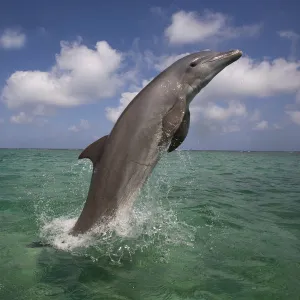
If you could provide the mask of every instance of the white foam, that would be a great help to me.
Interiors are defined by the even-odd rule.
[[[61,217],[59,218],[55,218],[51,221],[49,223],[45,223],[41,230],[41,237],[54,246],[54,247],[62,250],[71,251],[74,249],[82,247],[89,247],[92,243],[93,240],[90,234],[75,236],[70,235],[69,233],[76,221],[76,218],[71,218],[69,219],[65,217]]]
[[[101,225],[86,233],[77,236],[73,236],[69,234],[76,221],[81,210],[81,206],[71,213],[58,217],[51,207],[52,201],[42,199],[40,204],[36,205],[37,214],[40,227],[40,235],[42,239],[56,248],[64,251],[68,251],[76,254],[88,256],[94,260],[103,255],[110,257],[112,262],[119,263],[123,257],[127,257],[131,259],[136,251],[142,252],[153,246],[159,253],[158,257],[163,260],[167,260],[169,248],[175,245],[181,244],[192,246],[194,241],[196,229],[182,222],[178,221],[176,213],[168,206],[168,194],[171,188],[170,181],[167,173],[154,177],[144,186],[143,191],[135,203],[133,210],[120,210],[116,218],[106,226]],[[86,176],[89,171],[89,165],[85,163],[76,164],[74,172],[78,175],[78,168],[82,168],[82,173],[80,177]],[[81,198],[82,190],[76,186],[76,188]]]
[[[44,224],[41,229],[41,237],[56,248],[76,254],[88,256],[94,260],[101,256],[107,256],[115,263],[119,263],[123,257],[128,257],[130,260],[136,251],[144,252],[147,248],[154,246],[159,253],[160,259],[167,260],[170,246],[181,244],[193,246],[195,232],[194,228],[178,221],[176,216],[172,210],[165,210],[162,206],[158,206],[154,209],[146,205],[142,205],[133,210],[130,218],[119,215],[119,217],[112,221],[105,227],[99,226],[88,232],[77,236],[70,235],[69,232],[74,225],[77,218],[72,218],[64,217],[56,218]],[[88,253],[91,248],[98,250],[92,254]]]

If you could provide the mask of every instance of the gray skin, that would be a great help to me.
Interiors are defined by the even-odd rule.
[[[160,158],[163,152],[175,150],[184,140],[188,132],[190,120],[189,105],[191,101],[219,72],[242,56],[242,52],[238,50],[233,50],[226,52],[215,52],[207,50],[191,54],[178,60],[152,80],[131,102],[123,112],[117,121],[110,134],[89,145],[80,155],[78,159],[89,158],[93,164],[93,172],[87,200],[80,216],[70,233],[74,235],[85,233],[97,224],[105,224],[114,218],[118,212],[131,208],[136,195],[147,179]]]

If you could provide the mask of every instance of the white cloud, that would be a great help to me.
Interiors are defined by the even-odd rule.
[[[242,26],[240,27],[234,27],[230,25],[230,18],[222,13],[217,13],[206,11],[201,15],[196,14],[196,12],[187,12],[182,10],[172,15],[172,22],[170,26],[165,29],[165,34],[171,44],[185,44],[203,42],[209,38],[224,39],[229,39],[244,36],[253,36],[260,32],[261,26],[260,24]]]
[[[228,133],[240,131],[241,129],[239,124],[240,120],[245,119],[248,114],[246,106],[238,101],[230,100],[227,106],[223,107],[212,102],[206,103],[201,103],[196,105],[192,104],[190,108],[191,114],[191,123],[197,123],[198,129],[200,125],[201,134],[205,134],[208,132],[217,131],[221,133]]]
[[[107,119],[115,123],[123,111],[133,99],[139,92],[139,91],[149,83],[152,79],[150,80],[143,80],[142,84],[142,88],[137,87],[136,88],[137,91],[135,92],[125,92],[121,94],[121,97],[119,106],[115,107],[107,107],[106,110],[106,115]]]
[[[121,94],[121,96],[120,103],[118,107],[107,107],[106,110],[106,115],[107,119],[115,123],[123,111],[137,94],[139,93],[137,92],[125,92]]]
[[[224,69],[221,73],[216,76],[212,81],[201,93],[203,98],[213,98],[220,97],[224,98],[233,97],[254,97],[263,98],[275,95],[284,94],[294,94],[300,91],[300,61],[295,62],[286,60],[282,58],[278,58],[271,61],[267,60],[257,61],[248,57],[241,57],[238,61]]]
[[[81,119],[79,124],[77,125],[73,125],[68,128],[69,131],[78,132],[84,130],[86,130],[90,128],[90,125],[88,121],[89,120]]]
[[[300,37],[300,35],[295,32],[290,30],[285,30],[287,31],[281,30],[283,31],[279,31],[278,33],[280,37],[290,39],[290,40],[299,39]]]
[[[250,97],[264,98],[281,94],[296,94],[296,99],[300,102],[300,61],[289,61],[283,58],[277,58],[273,60],[256,60],[246,56],[242,56],[238,61],[227,67],[221,72],[200,92],[200,98],[210,100],[218,98],[225,99],[238,99]],[[156,70],[161,71],[180,58],[188,54],[186,53],[175,55],[155,57],[152,53],[147,53],[146,60],[153,65]]]
[[[155,7],[150,8],[151,13],[160,17],[164,17],[165,15],[165,14],[162,8],[160,7],[155,6]]]
[[[274,95],[295,94],[300,96],[300,61],[288,61],[282,58],[271,60],[264,59],[260,61],[252,59],[248,57],[242,57],[241,59],[226,68],[211,81],[207,87],[205,87],[191,104],[191,122],[201,122],[205,121],[208,127],[225,132],[232,132],[240,130],[240,125],[237,123],[232,124],[232,120],[238,119],[240,123],[251,122],[256,124],[257,129],[262,129],[266,126],[269,128],[278,129],[261,120],[261,115],[260,111],[256,109],[252,113],[248,113],[246,107],[241,101],[246,98],[266,98]],[[110,107],[106,109],[106,115],[109,120],[115,122],[125,108],[139,91],[140,87],[122,94],[119,106],[114,108]],[[187,53],[176,55],[155,57],[152,53],[147,53],[145,58],[149,64],[159,71],[163,70],[176,60],[188,54]],[[221,106],[216,104],[216,100],[228,103],[227,106]],[[239,99],[240,101],[235,101],[230,99]]]
[[[297,45],[300,38],[300,35],[295,32],[290,30],[285,30],[287,31],[281,30],[283,31],[279,31],[278,33],[281,38],[283,38],[287,39],[291,41],[291,48],[290,59],[294,60],[296,58],[297,50]]]
[[[259,110],[257,108],[249,118],[249,121],[254,122],[258,122],[260,120],[261,114]]]
[[[264,120],[260,122],[258,123],[257,123],[255,127],[252,128],[255,130],[264,130],[268,129],[269,126],[267,121]]]
[[[33,109],[32,114],[35,116],[43,116],[48,114],[52,111],[48,108],[48,109],[43,105],[38,105]]]
[[[121,75],[120,71],[123,55],[109,46],[105,40],[97,43],[95,49],[90,49],[78,42],[71,43],[61,42],[61,51],[56,57],[56,62],[49,72],[37,71],[18,71],[12,74],[8,79],[1,95],[2,100],[10,108],[24,107],[23,112],[29,111],[33,117],[46,115],[56,107],[69,107],[97,101],[98,99],[113,96],[126,80],[133,78],[129,71]],[[241,99],[249,97],[265,98],[273,95],[288,94],[296,94],[300,100],[300,61],[288,61],[282,58],[258,61],[245,56],[225,69],[213,79],[211,83],[205,88],[201,92],[192,103],[193,114],[192,118],[197,119],[197,115],[216,122],[242,116],[247,116],[246,108],[238,101],[228,101],[232,99]],[[106,108],[106,117],[114,123],[125,108],[141,89],[141,87],[136,87],[121,94],[119,106]],[[156,57],[152,54],[146,53],[143,59],[156,70],[161,71],[180,58],[189,53],[185,53]],[[257,122],[261,119],[258,111],[248,117],[251,122]],[[223,100],[230,105],[225,108],[215,104],[215,100]],[[69,128],[76,131],[78,127],[74,125]],[[144,81],[144,86],[150,81]],[[224,130],[233,130],[233,128]]]
[[[183,53],[183,54],[167,56],[162,56],[157,58],[156,61],[158,61],[154,64],[154,68],[159,71],[162,71],[168,67],[176,61],[185,56],[189,54],[190,53]]]
[[[220,106],[211,102],[209,103],[202,103],[196,106],[191,105],[191,122],[196,122],[198,121],[205,122],[208,127],[212,130],[220,130],[224,132],[233,132],[240,131],[240,127],[237,123],[238,118],[246,117],[248,113],[247,112],[246,106],[238,101],[232,101],[225,107]],[[115,123],[123,111],[132,100],[138,93],[138,92],[124,92],[121,97],[119,106],[115,107],[106,107],[106,115],[107,119]],[[148,84],[150,80],[143,80],[143,87]]]
[[[222,107],[211,102],[206,104],[207,105],[195,106],[191,106],[191,111],[199,114],[206,119],[217,121],[224,121],[229,119],[233,117],[242,117],[247,115],[247,111],[245,105],[237,101],[230,101],[228,107]]]
[[[0,37],[0,48],[9,49],[18,49],[22,48],[25,44],[26,40],[26,35],[18,30],[10,29],[6,29],[2,34]]]
[[[111,48],[106,41],[101,41],[96,43],[95,49],[90,49],[78,42],[71,43],[61,42],[61,53],[56,56],[56,63],[49,72],[41,71],[18,71],[12,74],[8,79],[4,88],[3,87],[1,98],[9,108],[15,108],[25,106],[50,106],[69,107],[96,101],[100,99],[113,96],[126,79],[125,75],[121,76],[116,72],[119,70],[122,59],[122,54]]]
[[[300,125],[300,111],[286,111],[286,114],[288,114],[290,118],[295,124]]]
[[[13,123],[20,124],[24,124],[31,123],[33,120],[33,118],[25,113],[26,112],[21,112],[17,115],[15,115],[11,116],[10,121]]]
[[[300,104],[300,88],[296,95],[296,102]]]
[[[222,131],[225,133],[237,132],[241,130],[239,126],[236,124],[231,124],[223,126]]]
[[[77,127],[74,125],[71,126],[67,129],[70,131],[78,132],[79,131]]]

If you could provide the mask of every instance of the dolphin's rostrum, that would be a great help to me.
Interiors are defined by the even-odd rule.
[[[120,209],[127,208],[131,206],[138,191],[143,185],[158,161],[162,152],[166,150],[170,152],[176,149],[186,138],[189,128],[190,118],[189,105],[192,100],[219,72],[242,56],[242,52],[238,50],[233,50],[225,52],[202,51],[188,55],[178,60],[152,80],[131,102],[123,112],[117,121],[110,134],[101,138],[90,145],[80,154],[79,159],[88,158],[93,162],[93,172],[88,196],[80,217],[71,231],[73,235],[86,232],[99,222],[107,222],[113,218]]]

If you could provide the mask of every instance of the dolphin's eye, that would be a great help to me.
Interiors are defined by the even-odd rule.
[[[191,62],[190,65],[190,67],[194,67],[198,64],[195,62]]]

